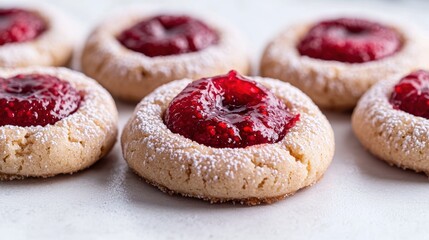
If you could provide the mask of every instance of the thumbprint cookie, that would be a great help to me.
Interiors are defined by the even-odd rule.
[[[354,18],[340,18],[338,19],[329,19],[314,23],[298,24],[287,29],[275,38],[266,48],[261,61],[260,71],[262,76],[277,78],[290,83],[309,95],[318,106],[329,109],[340,110],[352,109],[356,104],[359,98],[374,84],[380,80],[405,74],[415,68],[429,64],[429,55],[424,52],[428,45],[417,32],[401,26],[386,24],[364,19]]]
[[[334,149],[334,138],[332,128],[325,117],[311,100],[299,90],[287,83],[267,78],[241,76],[235,70],[226,74],[194,81],[190,79],[177,80],[162,86],[146,97],[138,104],[133,115],[126,125],[121,138],[124,158],[135,172],[148,182],[167,192],[207,200],[213,203],[231,201],[251,205],[275,202],[317,182],[327,169],[333,157]]]
[[[79,73],[62,68],[33,67],[22,69],[0,71],[0,179],[14,179],[28,177],[48,177],[65,173],[72,173],[88,167],[107,154],[114,144],[117,133],[117,111],[113,100],[109,93],[93,80]]]
[[[139,101],[145,96],[161,85],[173,80],[185,78],[197,79],[203,77],[222,73],[231,68],[235,68],[242,72],[249,73],[249,59],[243,46],[243,41],[235,29],[220,23],[187,15],[160,14],[156,15],[137,11],[109,19],[96,28],[89,37],[84,48],[81,60],[81,67],[83,72],[97,80],[116,97],[130,101]]]
[[[429,71],[417,70],[407,75],[398,81],[398,79],[388,79],[377,84],[372,88],[362,97],[354,111],[352,118],[352,126],[355,134],[362,144],[367,149],[376,156],[390,164],[403,168],[426,173],[429,177]]]
[[[75,25],[65,16],[53,9],[49,8],[0,8],[0,68],[28,67],[29,66],[64,66],[69,63],[74,48],[75,40]]]

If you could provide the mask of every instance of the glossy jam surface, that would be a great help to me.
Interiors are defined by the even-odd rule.
[[[46,23],[44,22],[42,18],[33,13],[32,12],[20,9],[6,9],[0,8],[0,45],[11,43],[15,43],[28,41],[32,40],[36,38],[47,29]]]
[[[173,55],[199,51],[217,43],[218,39],[218,35],[215,31],[199,20],[187,16],[179,15],[160,15],[140,22],[121,33],[118,38],[122,45],[129,49],[143,54],[150,57]]]
[[[339,61],[349,63],[360,63],[377,60],[390,56],[399,51],[402,45],[401,36],[393,29],[374,22],[360,19],[346,18],[330,20],[320,22],[311,28],[307,34],[302,39],[297,46],[298,51],[302,55],[317,59]]]
[[[390,101],[394,108],[400,110],[407,112],[416,116],[423,117],[429,120],[429,71],[419,70],[408,75],[401,79],[397,85],[395,85],[394,89],[391,95]]]
[[[68,83],[53,76],[33,74],[31,75],[19,75],[9,78],[0,78],[0,126],[9,125],[20,126],[24,127],[31,126],[45,126],[49,124],[53,124],[75,112],[79,107],[82,98],[81,94]]]
[[[275,143],[283,139],[289,129],[293,127],[299,119],[299,115],[291,113],[283,102],[263,86],[239,75],[235,71],[231,71],[226,75],[217,76],[198,80],[191,83],[177,96],[173,99],[164,115],[164,121],[166,125],[173,133],[177,133],[198,143],[217,148],[241,148],[258,144]]]

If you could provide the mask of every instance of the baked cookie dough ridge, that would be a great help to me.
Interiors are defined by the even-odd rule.
[[[148,180],[141,176],[141,174],[133,170],[141,179],[145,181],[149,184],[159,189],[163,192],[170,195],[178,195],[186,197],[191,197],[201,199],[209,202],[212,204],[230,202],[234,204],[240,204],[244,205],[253,206],[261,204],[272,204],[278,201],[282,200],[286,198],[294,195],[297,191],[286,194],[273,197],[262,198],[258,198],[254,197],[242,199],[227,198],[225,199],[213,197],[209,197],[200,195],[195,195],[177,192],[171,190],[166,187],[149,180]],[[310,187],[320,181],[323,176],[322,174],[316,181],[304,188]],[[299,190],[304,190],[303,188]]]
[[[146,17],[149,17],[160,13],[151,11],[147,12],[141,10],[139,11],[132,11],[125,14],[119,14],[109,19],[102,22],[93,32],[88,41],[89,48],[95,48],[91,52],[95,58],[99,58],[105,64],[100,64],[99,68],[97,72],[102,72],[109,69],[109,65],[120,64],[125,69],[132,69],[138,66],[147,73],[143,75],[154,75],[158,73],[165,76],[174,76],[176,68],[169,67],[167,63],[174,62],[178,59],[187,62],[197,60],[194,64],[185,64],[175,67],[185,68],[187,73],[198,74],[205,73],[205,66],[217,65],[220,62],[214,62],[222,57],[230,54],[235,51],[245,52],[243,45],[238,46],[236,42],[245,42],[236,30],[230,27],[226,24],[207,17],[195,16],[206,23],[216,31],[219,35],[220,42],[214,45],[200,51],[183,54],[154,57],[148,57],[143,54],[127,49],[117,41],[116,37],[120,32],[138,22]],[[112,62],[110,58],[117,58],[110,53],[116,53],[118,57],[126,57],[118,62]],[[102,38],[102,44],[92,42]],[[111,24],[113,19],[116,24]]]
[[[165,182],[157,183],[164,186],[179,181],[186,185],[194,185],[196,191],[206,192],[210,196],[216,195],[216,189],[207,189],[207,185],[219,185],[225,195],[229,194],[230,188],[221,182],[227,182],[233,184],[235,190],[242,189],[241,193],[251,191],[256,196],[261,195],[265,192],[281,190],[286,193],[276,195],[286,195],[315,182],[327,168],[333,156],[333,132],[326,119],[312,102],[298,90],[287,84],[274,80],[251,77],[272,90],[275,95],[284,101],[293,112],[299,112],[302,116],[296,127],[292,128],[283,140],[275,144],[260,145],[243,149],[219,149],[203,146],[181,136],[170,132],[162,121],[162,115],[168,104],[191,80],[181,80],[163,86],[147,97],[137,106],[134,116],[126,126],[122,138],[123,153],[131,168],[138,172],[152,168],[157,170],[152,170],[165,178]],[[150,173],[142,177],[153,183],[155,176]],[[188,190],[179,188],[170,190],[193,195]],[[143,155],[139,155],[138,148],[145,148]],[[288,99],[294,99],[292,104]],[[170,159],[179,159],[174,162]],[[285,92],[285,84],[288,90]],[[321,139],[315,140],[315,136]]]
[[[130,50],[121,45],[116,37],[120,32],[145,18],[157,13],[150,11],[139,10],[117,15],[101,23],[89,36],[84,48],[81,58],[81,67],[83,72],[97,80],[116,97],[130,101],[140,101],[142,97],[148,94],[161,85],[176,79],[189,78],[197,79],[203,77],[219,74],[234,69],[244,74],[250,73],[250,62],[244,42],[238,31],[219,20],[196,15],[200,19],[217,32],[219,36],[219,42],[200,51],[175,55],[152,57],[148,57],[143,54]]]
[[[299,41],[312,25],[312,23],[308,23],[292,25],[275,37],[268,45],[264,51],[261,61],[260,71],[264,76],[282,79],[301,89],[308,95],[321,107],[335,109],[349,109],[353,107],[363,93],[379,80],[383,79],[387,76],[394,76],[399,77],[407,73],[413,68],[423,67],[429,64],[429,58],[424,50],[429,48],[425,37],[414,29],[404,26],[396,24],[382,23],[392,27],[401,34],[404,42],[403,48],[393,55],[379,60],[356,64],[345,63],[337,61],[327,61],[300,55],[296,47]]]
[[[88,167],[108,153],[115,143],[117,134],[117,111],[114,103],[107,91],[102,88],[93,80],[88,78],[82,74],[63,68],[32,67],[23,69],[11,69],[0,72],[1,77],[10,77],[18,74],[35,73],[52,75],[69,82],[76,90],[84,91],[85,95],[78,110],[74,113],[52,125],[24,127],[7,125],[0,127],[0,179],[14,179],[28,177],[47,177],[62,173],[72,173]]]
[[[16,43],[10,43],[0,46],[0,68],[9,68],[35,66],[64,66],[70,61],[76,40],[77,40],[80,34],[76,24],[63,13],[57,9],[43,4],[42,7],[33,5],[27,6],[22,6],[18,4],[18,7],[24,9],[34,12],[46,22],[48,28],[36,38],[29,41]]]
[[[429,153],[429,120],[421,117],[418,117],[403,111],[394,109],[389,101],[393,88],[399,79],[390,79],[378,84],[365,94],[359,102],[352,119],[352,123],[353,129],[357,137],[368,150],[382,160],[390,164],[405,169],[411,169],[417,172],[425,172],[429,177],[429,163],[428,159]]]

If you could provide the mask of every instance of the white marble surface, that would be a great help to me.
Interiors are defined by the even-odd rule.
[[[214,239],[402,239],[406,238],[429,239],[429,184],[427,176],[390,167],[365,152],[352,133],[350,125],[350,114],[326,113],[335,131],[337,148],[333,162],[325,176],[318,184],[276,204],[254,207],[245,207],[231,204],[211,205],[202,201],[167,195],[144,183],[128,169],[122,157],[119,143],[108,156],[89,169],[71,176],[61,176],[49,179],[35,179],[0,183],[0,239]],[[333,14],[345,15],[349,13],[382,16],[398,21],[414,22],[429,31],[429,1],[384,1],[378,2],[362,1],[284,1],[280,0],[250,1],[193,1],[155,0],[138,2],[161,8],[197,10],[215,14],[238,26],[249,40],[249,48],[253,55],[255,66],[264,45],[281,27],[304,18]],[[108,13],[128,4],[134,4],[138,1],[123,0],[119,1],[50,0],[46,1],[68,12],[80,22],[84,30],[88,30]],[[121,116],[120,123],[121,128],[131,113],[134,106],[118,103]],[[21,2],[16,0],[1,0],[0,4]],[[31,1],[36,5],[42,1]]]

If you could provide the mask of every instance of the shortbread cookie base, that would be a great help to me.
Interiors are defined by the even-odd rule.
[[[186,79],[172,82],[161,87],[141,101],[125,128],[122,135],[122,146],[124,158],[132,169],[145,179],[172,192],[212,200],[228,200],[241,201],[250,203],[274,201],[282,196],[288,196],[300,189],[313,184],[323,175],[332,160],[334,149],[334,142],[333,131],[327,120],[311,100],[300,91],[286,83],[276,80],[251,77],[268,88],[288,106],[290,110],[300,114],[300,121],[286,135],[284,139],[277,143],[257,145],[244,148],[214,148],[199,144],[178,134],[173,134],[163,123],[162,116],[171,100],[191,81]]]
[[[415,116],[406,112],[399,110],[395,110],[389,102],[390,96],[393,90],[394,85],[398,83],[399,78],[382,81],[372,88],[362,97],[354,111],[352,118],[352,126],[355,134],[364,147],[380,159],[392,165],[405,169],[410,169],[419,172],[425,172],[429,177],[429,120],[424,118]]]
[[[72,173],[86,168],[107,154],[113,146],[116,140],[118,115],[115,104],[109,93],[93,80],[79,73],[64,68],[52,68],[35,67],[22,69],[11,69],[0,72],[0,77],[9,77],[18,74],[27,74],[32,73],[53,75],[68,82],[79,91],[83,91],[84,97],[79,108],[76,112],[52,125],[42,126],[23,127],[8,125],[0,127],[0,172],[2,179],[14,179],[28,177],[47,177],[65,173]]]
[[[39,36],[31,41],[15,43],[11,43],[0,46],[0,68],[10,68],[36,66],[65,66],[70,62],[71,58],[77,38],[77,28],[74,22],[56,9],[49,7],[38,8],[38,7],[33,6],[28,8],[24,6],[24,8],[34,12],[42,18],[48,24],[48,29]]]
[[[254,206],[262,204],[272,204],[288,197],[292,196],[297,192],[294,192],[274,197],[264,198],[256,198],[234,199],[224,199],[213,197],[201,196],[195,195],[185,194],[171,190],[166,187],[156,183],[157,182],[150,181],[141,176],[138,172],[134,171],[134,173],[138,175],[144,181],[153,186],[157,188],[163,192],[170,195],[179,195],[185,197],[190,197],[200,199],[211,203],[212,204],[223,203],[230,202],[234,204],[239,204],[251,206]],[[323,176],[322,174],[315,182],[306,187],[310,187],[320,181]]]
[[[219,33],[219,40],[217,44],[197,52],[176,55],[153,57],[148,57],[143,54],[125,48],[116,38],[120,32],[145,18],[149,17],[156,13],[141,11],[130,11],[125,14],[110,18],[95,29],[88,38],[81,56],[81,67],[84,73],[95,79],[109,91],[114,96],[124,100],[137,102],[158,87],[173,80],[185,78],[196,79],[204,77],[222,74],[234,69],[243,74],[250,73],[250,61],[243,43],[243,40],[236,31],[223,24],[203,18],[201,18]]]
[[[75,173],[86,169],[90,167],[91,166],[88,166],[86,167],[74,172],[67,172],[55,174],[37,175],[24,175],[8,174],[4,174],[0,173],[0,181],[7,181],[18,180],[22,180],[28,178],[49,178],[58,175],[63,174],[67,174],[71,175],[75,174]]]
[[[341,110],[349,110],[353,108],[359,99],[373,84],[384,79],[394,77],[399,77],[409,72],[414,69],[429,65],[429,56],[425,50],[429,49],[429,45],[426,39],[408,28],[400,26],[392,26],[402,35],[404,44],[400,51],[391,56],[375,61],[358,64],[352,64],[335,61],[327,61],[300,55],[296,47],[301,39],[308,31],[311,27],[312,23],[293,25],[277,36],[266,48],[261,60],[260,71],[262,76],[270,77],[282,80],[290,83],[300,89],[310,97],[318,106],[326,109]]]

